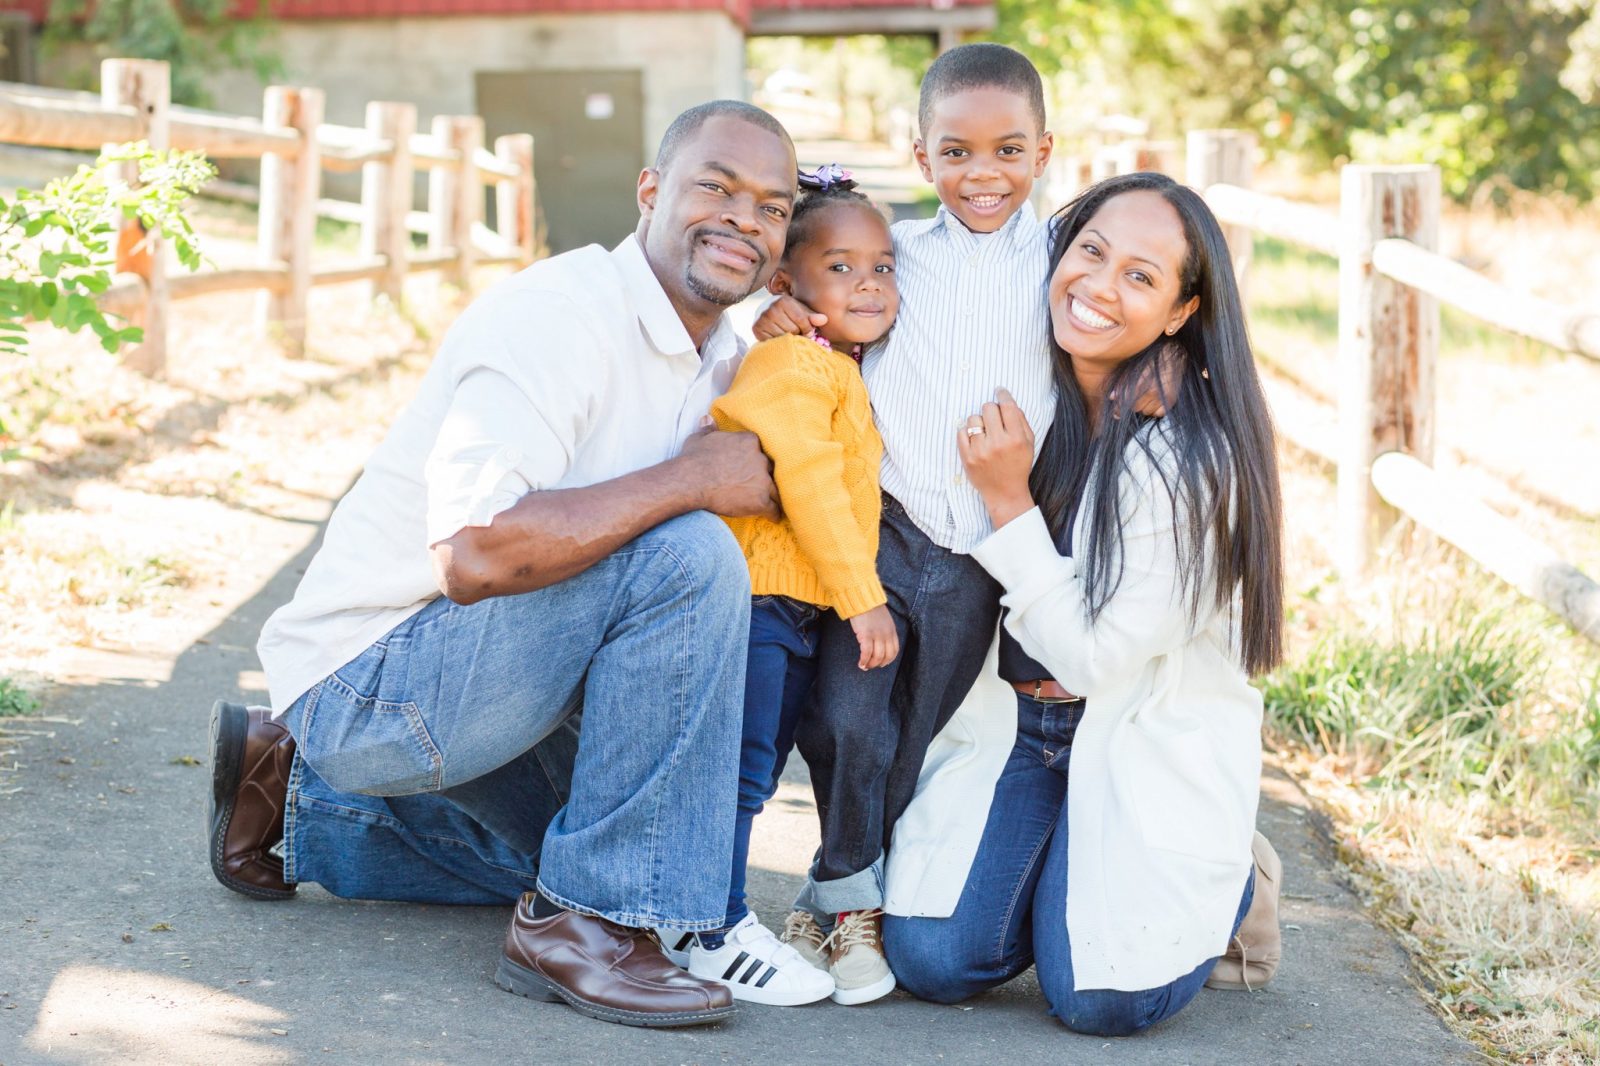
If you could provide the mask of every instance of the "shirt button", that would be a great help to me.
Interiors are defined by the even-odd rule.
[[[513,465],[520,464],[523,460],[524,456],[519,450],[511,449],[506,452],[505,457],[506,461]]]
[[[979,254],[975,252],[968,257],[967,264],[970,266],[977,266],[979,261]]]
[[[976,310],[976,305],[968,305],[965,310],[965,312],[968,316],[975,314]]]

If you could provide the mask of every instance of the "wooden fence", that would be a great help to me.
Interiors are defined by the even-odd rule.
[[[144,327],[144,340],[125,360],[141,372],[155,376],[165,370],[167,308],[172,301],[223,291],[260,290],[258,319],[296,355],[305,348],[307,295],[313,286],[369,280],[373,293],[399,300],[405,276],[421,271],[439,271],[464,288],[475,266],[501,263],[525,266],[536,256],[533,138],[526,134],[498,137],[492,152],[484,147],[484,124],[478,116],[436,116],[427,134],[418,133],[415,105],[377,101],[368,104],[364,128],[325,124],[323,91],[314,87],[268,87],[261,119],[226,115],[171,105],[167,63],[113,58],[102,63],[100,95],[0,82],[0,142],[43,148],[98,149],[105,144],[145,140],[153,147],[203,151],[212,158],[260,159],[258,265],[169,277],[155,235],[119,240],[118,280],[101,298],[101,306]],[[361,223],[359,256],[343,262],[314,263],[311,250],[318,213]],[[361,171],[362,192],[359,204],[320,199],[322,171]],[[412,250],[414,171],[428,171],[427,250]],[[486,185],[496,191],[496,229],[489,232],[483,224]]]
[[[1500,514],[1449,484],[1432,467],[1435,439],[1435,369],[1440,346],[1440,300],[1494,326],[1579,356],[1600,360],[1600,310],[1569,307],[1522,294],[1471,271],[1437,252],[1441,197],[1440,173],[1435,166],[1344,166],[1338,214],[1251,190],[1256,145],[1252,134],[1230,129],[1188,133],[1185,182],[1201,192],[1226,230],[1243,290],[1247,283],[1252,231],[1336,257],[1339,266],[1337,432],[1332,441],[1303,431],[1295,419],[1279,418],[1279,431],[1293,443],[1337,466],[1337,511],[1334,554],[1341,573],[1356,579],[1365,573],[1380,538],[1402,512],[1523,592],[1553,610],[1587,638],[1600,644],[1600,585]],[[1138,149],[1123,147],[1119,156],[1131,162],[1143,160]],[[1151,149],[1150,160],[1170,160],[1170,153]]]

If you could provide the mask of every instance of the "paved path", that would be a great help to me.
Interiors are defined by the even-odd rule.
[[[78,720],[27,741],[0,805],[0,1066],[40,1063],[280,1064],[585,1063],[866,1063],[978,1062],[1439,1064],[1477,1061],[1472,1049],[1446,1032],[1407,983],[1405,959],[1395,945],[1367,921],[1336,876],[1327,846],[1295,787],[1269,775],[1262,820],[1286,867],[1285,964],[1270,989],[1252,994],[1206,992],[1176,1019],[1137,1039],[1112,1041],[1074,1036],[1047,1017],[1032,974],[958,1008],[923,1004],[900,992],[869,1007],[745,1008],[727,1025],[690,1031],[648,1032],[586,1020],[563,1007],[509,996],[490,981],[506,910],[344,903],[310,886],[287,904],[249,901],[216,885],[205,862],[204,797],[207,714],[213,698],[264,699],[253,643],[262,620],[293,591],[326,505],[314,504],[295,520],[259,517],[228,588],[198,594],[151,629],[140,648],[87,653],[50,699],[50,713]],[[796,776],[758,821],[751,886],[758,912],[780,920],[816,837],[808,790]]]

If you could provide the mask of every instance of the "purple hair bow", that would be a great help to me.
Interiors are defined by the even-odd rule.
[[[809,173],[802,169],[799,173],[799,183],[803,188],[825,190],[837,184],[844,185],[847,189],[855,185],[850,171],[844,169],[837,163],[830,163],[817,167],[814,171]]]

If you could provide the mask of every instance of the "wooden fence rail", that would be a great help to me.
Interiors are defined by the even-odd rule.
[[[259,203],[260,264],[167,278],[157,237],[140,233],[140,254],[118,262],[119,278],[100,299],[101,308],[127,317],[144,328],[144,341],[125,357],[128,365],[153,376],[163,372],[166,359],[166,308],[170,302],[219,292],[251,290],[260,292],[259,318],[295,355],[304,349],[307,293],[313,286],[370,281],[375,294],[399,300],[405,275],[438,270],[463,287],[478,264],[528,264],[538,254],[532,136],[524,134],[498,138],[492,151],[483,145],[482,120],[474,116],[437,116],[430,134],[418,133],[414,104],[372,102],[364,128],[323,123],[323,93],[316,88],[274,86],[267,89],[261,119],[169,105],[169,70],[163,62],[113,59],[103,62],[100,95],[0,82],[0,143],[38,148],[99,150],[106,144],[146,139],[153,147],[204,151],[210,158],[256,158],[262,161],[260,187],[247,197]],[[340,263],[312,263],[312,239],[319,214],[361,224],[360,255]],[[358,205],[320,199],[322,171],[362,172],[362,199]],[[412,175],[417,170],[430,171],[429,212],[412,211]],[[495,192],[497,222],[493,232],[482,224],[486,186]],[[429,234],[428,252],[413,251],[411,233]]]
[[[1339,263],[1338,431],[1332,438],[1291,425],[1293,442],[1338,466],[1338,509],[1334,553],[1341,572],[1355,579],[1365,574],[1379,538],[1402,512],[1567,621],[1577,632],[1600,644],[1600,585],[1550,549],[1445,480],[1431,468],[1434,446],[1434,374],[1440,339],[1438,306],[1442,301],[1498,328],[1586,358],[1600,359],[1600,310],[1565,306],[1515,291],[1464,267],[1436,251],[1440,208],[1440,172],[1433,166],[1345,166],[1338,214],[1249,190],[1254,141],[1248,132],[1193,131],[1188,138],[1188,183],[1203,192],[1219,221],[1228,229],[1236,264],[1248,261],[1248,240],[1233,240],[1233,233],[1254,231],[1336,257]]]

